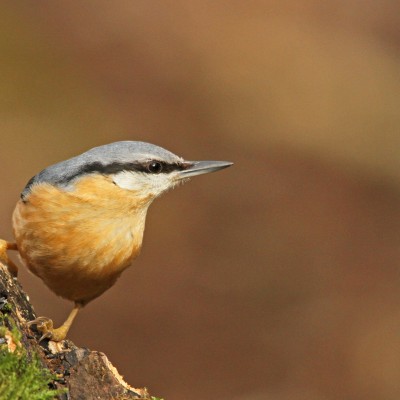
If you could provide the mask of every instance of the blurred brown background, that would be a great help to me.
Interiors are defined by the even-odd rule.
[[[132,385],[149,387],[152,392],[169,400],[196,399],[275,400],[400,399],[400,3],[394,0],[370,1],[177,1],[8,1],[2,2],[0,17],[0,141],[1,194],[0,236],[11,240],[10,214],[27,179],[43,168],[94,146],[118,140],[142,140],[161,145],[189,159],[224,159],[236,162],[232,169],[197,179],[165,196],[150,208],[142,255],[111,290],[85,308],[78,318],[70,336],[78,345],[104,351]],[[38,279],[21,269],[20,278],[39,314],[49,316],[60,324],[72,306],[51,293]]]

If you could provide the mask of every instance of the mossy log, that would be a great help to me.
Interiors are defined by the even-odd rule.
[[[54,389],[55,398],[65,400],[118,399],[122,400],[135,399],[155,399],[150,396],[145,388],[139,389],[134,388],[126,383],[103,353],[83,348],[77,348],[69,339],[58,343],[53,342],[46,339],[39,343],[40,334],[28,328],[27,322],[37,318],[28,297],[23,290],[17,279],[10,274],[6,265],[0,261],[0,352],[6,352],[8,357],[14,353],[23,354],[30,360],[36,359],[48,378],[44,392],[48,393],[49,389]],[[49,398],[37,396],[33,394],[25,398]],[[1,379],[7,379],[8,374],[3,374]],[[21,379],[18,384],[23,384]]]

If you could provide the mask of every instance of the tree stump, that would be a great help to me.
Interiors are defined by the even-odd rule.
[[[100,399],[105,400],[118,399],[122,400],[135,399],[156,399],[149,395],[145,388],[137,389],[132,387],[126,383],[108,359],[105,354],[84,348],[77,348],[69,339],[58,343],[53,342],[46,339],[38,343],[40,334],[27,328],[27,322],[37,318],[28,297],[23,290],[17,279],[10,274],[7,266],[0,261],[0,326],[2,330],[0,341],[3,345],[7,344],[9,352],[13,352],[17,348],[24,348],[29,358],[37,354],[41,365],[53,375],[54,379],[49,382],[50,388],[59,389],[56,399],[65,400],[83,400]]]

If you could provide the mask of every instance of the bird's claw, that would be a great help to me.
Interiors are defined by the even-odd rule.
[[[42,316],[28,322],[27,324],[29,328],[33,325],[36,325],[36,330],[43,334],[39,340],[39,342],[40,342],[46,338],[51,339],[52,334],[51,333],[53,329],[53,321],[46,317],[42,317]]]
[[[31,327],[32,325],[36,325],[38,330],[41,331],[45,331],[54,329],[53,328],[53,321],[50,319],[46,317],[41,316],[27,323],[28,327]]]
[[[64,339],[66,335],[64,331],[63,327],[55,329],[53,326],[53,321],[46,317],[39,317],[34,320],[27,322],[28,328],[35,324],[38,331],[43,334],[39,340],[40,342],[45,339],[53,340],[56,341],[60,341]]]
[[[38,342],[40,343],[42,340],[47,339],[51,340],[52,338],[52,332],[48,331],[47,332],[43,334],[40,338]]]

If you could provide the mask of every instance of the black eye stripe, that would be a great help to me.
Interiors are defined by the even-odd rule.
[[[168,163],[158,160],[147,160],[143,162],[127,163],[122,163],[116,162],[105,165],[98,162],[91,163],[84,166],[78,173],[68,179],[71,180],[78,176],[88,173],[96,172],[107,175],[117,173],[123,171],[134,171],[146,173],[155,173],[149,170],[149,165],[152,163],[158,163],[162,166],[160,173],[169,173],[175,171],[180,171],[188,168],[191,164],[186,162],[178,163]]]
[[[154,173],[169,173],[175,171],[179,171],[183,169],[184,169],[182,165],[178,164],[169,164],[165,162],[157,160],[152,160],[140,165],[143,168],[139,168],[137,169],[143,171],[141,172]],[[152,170],[152,166],[154,166],[154,170]]]

